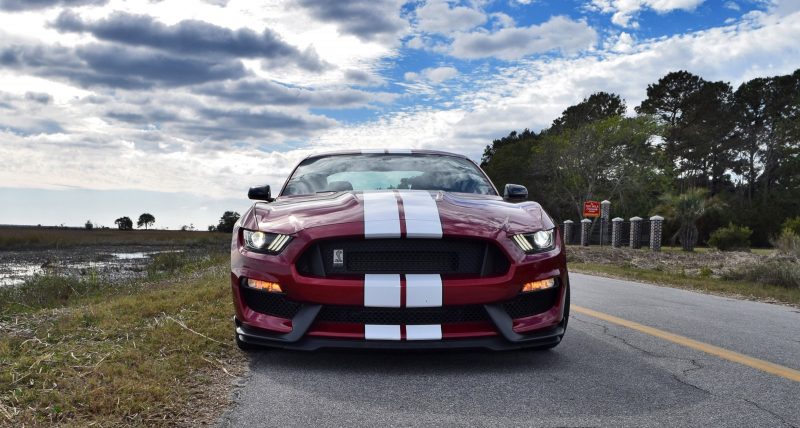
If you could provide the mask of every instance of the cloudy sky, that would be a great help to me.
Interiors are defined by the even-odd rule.
[[[631,109],[642,100],[647,85],[672,70],[685,69],[709,79],[740,83],[754,77],[788,73],[800,67],[800,0],[361,0],[341,1],[163,0],[0,0],[0,224],[82,224],[88,219],[108,227],[122,214],[135,218],[145,210],[157,216],[156,226],[174,228],[191,223],[204,229],[229,208],[242,212],[249,205],[244,197],[248,186],[265,183],[279,188],[292,167],[309,152],[339,148],[398,147],[446,149],[478,159],[485,144],[514,130],[545,128],[566,107],[599,90],[619,93]]]

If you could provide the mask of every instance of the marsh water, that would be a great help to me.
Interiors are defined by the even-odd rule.
[[[111,246],[109,247],[91,247],[26,251],[0,251],[0,287],[20,284],[36,275],[54,274],[81,277],[91,276],[95,275],[105,280],[114,282],[122,280],[144,277],[147,273],[147,266],[155,255],[167,252],[181,252],[185,250],[166,249],[162,246]]]

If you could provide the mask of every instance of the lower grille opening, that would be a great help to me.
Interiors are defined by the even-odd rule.
[[[447,306],[424,308],[385,308],[350,306],[337,306],[327,305],[322,307],[316,321],[342,323],[402,325],[440,324],[491,321],[482,305]],[[243,286],[239,290],[246,306],[257,312],[286,319],[292,319],[300,309],[301,304],[290,300],[283,294],[266,292]],[[512,319],[522,318],[536,315],[547,311],[555,305],[559,296],[560,286],[547,290],[520,294],[515,298],[502,304],[504,308]]]
[[[547,290],[523,293],[511,300],[503,304],[504,308],[512,319],[522,318],[539,314],[545,312],[553,307],[557,302],[559,295],[560,287],[554,287]]]
[[[301,304],[287,299],[284,294],[267,292],[253,289],[245,286],[240,287],[242,297],[245,304],[255,312],[287,319],[291,319],[296,315],[300,308]]]
[[[482,321],[489,321],[484,308],[480,305],[467,305],[465,306],[451,306],[428,308],[382,308],[339,306],[324,306],[317,317],[317,321],[345,323],[369,324],[406,325],[435,324],[460,323]]]

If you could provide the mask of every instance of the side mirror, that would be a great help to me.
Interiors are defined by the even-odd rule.
[[[274,200],[271,196],[271,191],[269,185],[265,185],[263,186],[251,187],[248,192],[248,198],[252,200],[261,200],[271,202]]]
[[[506,201],[511,202],[518,202],[522,201],[527,200],[528,196],[528,192],[526,187],[521,185],[515,184],[506,184],[504,189],[504,193],[503,197]]]

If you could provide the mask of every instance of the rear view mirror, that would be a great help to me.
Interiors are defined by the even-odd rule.
[[[251,187],[248,192],[248,198],[252,200],[261,200],[271,202],[274,200],[271,196],[271,190],[269,185],[265,185],[263,186]]]
[[[528,192],[526,187],[521,185],[515,184],[506,184],[504,189],[504,193],[503,197],[506,201],[511,202],[518,202],[522,201],[527,200],[528,196]]]

